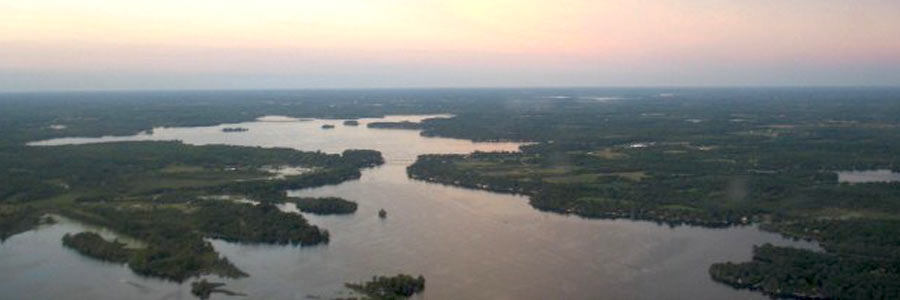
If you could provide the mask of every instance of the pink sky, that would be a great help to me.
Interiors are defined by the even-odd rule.
[[[692,0],[581,1],[577,0],[538,1],[332,0],[239,1],[235,0],[79,1],[33,0],[25,1],[0,1],[0,90],[85,89],[280,88],[502,86],[781,85],[900,85],[900,1],[774,0],[734,1]]]

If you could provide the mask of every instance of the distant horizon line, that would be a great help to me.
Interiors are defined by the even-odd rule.
[[[270,91],[364,91],[368,90],[375,91],[406,90],[543,90],[566,89],[693,89],[698,90],[711,89],[900,89],[900,84],[895,85],[707,85],[659,85],[583,86],[439,86],[417,87],[308,87],[286,88],[154,88],[78,89],[38,89],[16,90],[0,90],[0,94],[36,94],[45,93],[49,94],[62,93],[89,93],[142,92],[247,92]]]

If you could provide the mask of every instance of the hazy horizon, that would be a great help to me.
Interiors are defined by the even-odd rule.
[[[169,0],[139,3],[97,0],[74,2],[54,0],[0,2],[0,91],[143,90],[393,89],[413,88],[716,87],[900,87],[900,2],[877,0],[852,1],[754,1],[652,0],[627,2],[570,0],[560,1],[467,1],[341,0],[325,2],[276,0],[256,2],[203,0],[187,2]]]

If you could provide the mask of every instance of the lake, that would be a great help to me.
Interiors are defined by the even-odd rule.
[[[372,275],[423,274],[427,280],[425,292],[415,298],[430,299],[635,299],[767,299],[762,294],[737,290],[711,281],[706,269],[714,262],[750,260],[753,246],[764,243],[818,249],[814,243],[788,240],[751,226],[719,229],[684,226],[672,227],[642,221],[585,219],[580,217],[541,212],[530,207],[527,197],[458,188],[408,179],[405,169],[421,153],[468,153],[474,151],[516,151],[517,143],[475,143],[464,140],[422,137],[414,130],[371,129],[364,125],[374,121],[415,121],[434,116],[390,116],[385,119],[359,119],[360,126],[343,126],[341,120],[303,120],[270,117],[261,121],[194,128],[154,128],[153,133],[126,137],[68,138],[37,142],[31,145],[51,145],[132,140],[179,140],[189,144],[222,144],[290,148],[338,153],[346,149],[372,149],[382,151],[387,164],[363,171],[362,178],[342,184],[289,192],[293,196],[339,196],[359,203],[356,214],[343,216],[319,216],[304,214],[311,222],[330,231],[330,244],[310,247],[236,244],[213,240],[214,247],[251,277],[236,280],[211,278],[228,284],[225,288],[247,294],[250,299],[291,299],[349,297],[343,282],[368,280]],[[62,247],[60,239],[64,233],[81,231],[85,226],[68,220],[14,236],[0,246],[0,298],[191,299],[189,283],[177,284],[133,275],[127,267],[92,260]],[[245,132],[221,132],[224,127],[248,128]],[[383,208],[389,213],[386,219],[380,219],[376,212]],[[335,124],[335,129],[321,129],[324,124]]]
[[[852,171],[841,171],[837,172],[839,182],[846,183],[862,183],[885,182],[895,182],[900,181],[900,173],[885,169],[880,170]]]

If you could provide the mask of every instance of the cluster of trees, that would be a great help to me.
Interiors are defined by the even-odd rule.
[[[497,192],[510,193],[528,194],[539,189],[541,183],[531,178],[503,176],[487,176],[476,170],[456,167],[456,163],[474,157],[498,157],[502,155],[509,155],[508,157],[495,160],[488,158],[479,161],[489,161],[500,164],[510,161],[520,159],[521,155],[513,153],[505,154],[478,153],[470,155],[438,154],[420,155],[415,162],[407,167],[407,173],[410,178],[438,183],[450,184],[474,189],[478,188]]]
[[[4,241],[11,236],[28,230],[40,224],[43,211],[27,205],[15,206],[0,206],[0,242]]]
[[[232,264],[227,258],[219,256],[214,250],[211,244],[201,239],[191,238],[189,239],[167,239],[174,244],[167,245],[151,244],[147,247],[134,252],[128,262],[128,266],[137,274],[146,276],[157,277],[178,282],[182,282],[192,277],[210,274],[232,278],[249,276]]]
[[[357,203],[342,198],[334,197],[329,197],[317,198],[305,197],[303,198],[291,198],[300,211],[310,213],[321,215],[334,215],[353,214],[357,209]]]
[[[790,219],[761,225],[763,229],[781,233],[789,237],[812,240],[816,240],[827,252],[843,256],[864,257],[876,258],[880,260],[900,262],[900,220],[894,219],[870,218],[848,218],[835,220],[825,219]]]
[[[265,177],[266,173],[259,169],[264,166],[283,165],[317,167],[324,171],[296,178],[287,178],[283,180],[259,180],[246,183],[251,186],[266,186],[272,189],[299,188],[335,183],[359,177],[358,169],[383,164],[380,152],[369,150],[348,150],[339,155],[319,152],[304,152],[291,149],[226,146],[222,145],[193,146],[174,142],[124,142],[113,143],[43,147],[30,147],[14,155],[0,155],[0,178],[8,179],[10,184],[0,185],[0,203],[20,203],[43,199],[69,192],[75,188],[82,189],[97,188],[115,192],[125,190],[141,183],[137,178],[141,175],[157,172],[171,166],[195,167],[204,171],[191,174],[156,174],[167,179],[186,176],[229,179],[248,179]],[[226,180],[224,185],[235,186],[234,182]]]
[[[68,216],[103,226],[148,242],[145,248],[127,249],[124,244],[117,241],[107,241],[95,233],[87,232],[64,236],[63,244],[86,256],[110,262],[125,263],[136,273],[181,282],[191,277],[207,274],[215,274],[226,277],[242,277],[248,275],[236,268],[227,258],[219,256],[205,238],[218,238],[237,242],[311,245],[328,242],[328,232],[307,223],[300,215],[281,212],[271,203],[262,203],[257,205],[194,199],[189,206],[183,209],[174,209],[154,205],[149,208],[128,209],[128,204],[111,209],[105,205],[94,205],[66,211]],[[242,294],[219,288],[220,284],[196,283],[192,286],[192,293],[201,298],[208,298],[210,293],[221,293],[232,295]]]
[[[248,128],[240,127],[224,127],[226,128],[222,128],[222,132],[228,133],[239,132],[245,132],[249,130]]]
[[[253,243],[315,245],[321,243],[328,243],[329,239],[328,231],[309,224],[301,215],[282,212],[273,204],[264,202],[257,205],[236,203],[221,203],[224,201],[199,201],[192,206],[197,210],[189,215],[195,225],[205,236],[234,242]]]
[[[379,165],[384,164],[384,160],[380,152],[375,150],[357,149],[350,149],[342,152],[341,157],[342,163],[356,168],[374,167]]]
[[[339,157],[339,161],[331,162],[322,169],[313,172],[292,176],[288,176],[280,180],[254,180],[235,182],[209,187],[205,191],[215,194],[232,194],[245,195],[262,201],[277,202],[283,202],[286,196],[285,190],[298,189],[327,185],[338,184],[350,180],[354,180],[361,177],[360,169],[377,166],[383,164],[384,160],[380,152],[373,150],[350,149],[343,151]]]
[[[219,92],[214,91],[178,92],[100,92],[78,93],[10,93],[0,94],[0,136],[5,137],[0,141],[0,145],[19,145],[30,141],[58,137],[120,135],[129,135],[159,127],[188,127],[247,122],[266,115],[283,115],[300,118],[347,119],[382,117],[387,114],[429,114],[464,108],[468,102],[476,102],[494,97],[478,92],[461,97],[452,91],[379,91],[375,90],[357,91],[324,91],[269,91],[261,92],[241,91]],[[52,128],[51,125],[64,125],[64,128]]]
[[[105,227],[116,232],[136,239],[146,243],[145,247],[132,250],[126,264],[137,274],[155,277],[181,282],[188,278],[201,275],[212,274],[227,277],[243,277],[247,275],[217,253],[198,228],[198,224],[185,207],[156,206],[152,205],[140,206],[131,203],[118,205],[100,204],[84,204],[74,208],[62,209],[58,212],[71,218],[91,224]]]
[[[228,277],[241,277],[247,275],[229,263],[228,259],[218,255],[206,238],[214,238],[243,243],[289,244],[307,246],[328,242],[329,236],[327,231],[310,224],[300,215],[283,212],[271,203],[251,204],[230,202],[223,200],[207,200],[193,199],[189,203],[173,205],[126,203],[113,204],[85,203],[61,212],[69,217],[108,228],[122,234],[146,242],[146,248],[126,249],[122,243],[105,241],[97,234],[88,232],[64,236],[63,243],[87,256],[113,262],[127,262],[130,268],[139,274],[163,278],[180,282],[190,277],[207,274],[215,274]]]
[[[288,176],[280,180],[255,180],[235,182],[230,182],[226,184],[212,186],[204,189],[208,194],[215,194],[242,195],[265,202],[282,202],[286,200],[286,190],[297,189],[337,184],[347,181],[357,179],[361,177],[361,173],[359,169],[355,167],[337,167],[339,168],[326,169],[294,176]]]
[[[348,150],[339,155],[319,152],[303,152],[290,149],[225,146],[220,145],[194,146],[173,142],[124,142],[114,143],[44,147],[31,147],[13,156],[0,153],[0,177],[8,184],[0,185],[0,204],[18,205],[68,194],[79,194],[82,201],[104,201],[127,195],[154,193],[166,194],[174,190],[202,190],[212,193],[229,193],[266,196],[273,195],[278,196],[285,190],[332,184],[359,178],[359,169],[384,164],[380,152],[369,150]],[[295,176],[289,176],[281,180],[263,180],[269,175],[260,168],[272,165],[306,166],[315,168],[319,171]],[[186,169],[191,171],[166,171],[170,169]]]
[[[394,276],[375,276],[369,281],[361,283],[346,283],[345,286],[350,289],[363,294],[374,299],[403,299],[424,291],[425,285],[425,278],[421,275],[414,277],[410,275],[403,274],[399,274]]]
[[[836,255],[786,247],[777,247],[770,244],[754,247],[754,254],[752,262],[736,263],[718,263],[711,266],[709,272],[714,280],[739,288],[758,290],[773,296],[807,299],[897,299],[900,295],[900,261],[875,259],[870,257]]]
[[[390,129],[404,129],[415,130],[422,129],[422,124],[414,122],[406,121],[400,122],[374,122],[367,124],[367,128]]]
[[[68,233],[61,239],[64,246],[71,248],[86,256],[105,261],[120,263],[124,263],[128,261],[131,256],[131,250],[127,249],[125,244],[116,240],[112,241],[108,241],[102,238],[99,234],[92,232],[81,232],[73,235]]]
[[[407,170],[411,178],[471,188],[530,195],[530,204],[538,209],[561,213],[572,213],[587,217],[641,219],[673,224],[689,224],[716,227],[745,223],[763,212],[760,208],[748,205],[745,200],[751,191],[744,190],[729,194],[726,190],[754,181],[756,177],[749,178],[705,175],[690,175],[668,176],[654,172],[641,178],[628,177],[638,173],[631,167],[620,169],[612,169],[608,166],[593,168],[588,163],[577,163],[566,166],[547,164],[545,158],[538,154],[475,153],[470,155],[422,155]],[[557,156],[550,160],[559,160]]]
[[[221,288],[226,285],[223,283],[209,282],[205,279],[201,279],[203,280],[192,282],[191,285],[191,293],[201,299],[209,299],[212,293],[220,293],[231,296],[247,296],[244,294],[235,292]]]

